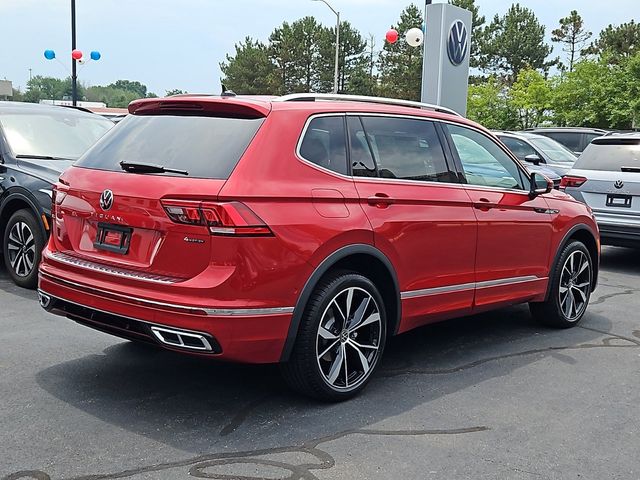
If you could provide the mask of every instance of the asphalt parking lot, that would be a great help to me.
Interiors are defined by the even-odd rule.
[[[182,478],[351,479],[635,479],[640,478],[640,298],[640,256],[635,250],[604,248],[599,288],[579,329],[560,331],[537,326],[523,306],[422,328],[391,341],[381,369],[362,396],[346,403],[326,406],[287,392],[275,368],[218,364],[135,345],[83,327],[40,310],[35,293],[18,289],[0,271],[0,479],[178,479]]]

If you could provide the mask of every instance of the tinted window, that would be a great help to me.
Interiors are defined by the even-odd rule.
[[[456,177],[448,168],[440,141],[433,123],[429,121],[388,117],[362,117],[362,122],[375,159],[380,177],[414,180],[452,182],[457,181]]]
[[[490,138],[474,130],[460,126],[448,125],[449,131],[463,167],[466,179],[469,184],[485,186],[518,189],[523,189],[520,171],[515,162]]]
[[[568,148],[573,152],[577,151],[581,151],[583,148],[581,143],[582,135],[581,133],[559,132],[554,132],[546,133],[545,131],[544,135],[549,137],[560,143]]]
[[[306,160],[324,168],[343,174],[347,174],[346,147],[344,116],[337,116],[333,117],[319,117],[314,119],[310,122],[300,147],[300,155]]]
[[[563,145],[553,139],[545,137],[534,137],[529,140],[532,144],[543,152],[549,159],[555,163],[566,163],[570,165],[574,163],[577,158],[575,154]]]
[[[362,177],[377,177],[377,169],[372,155],[370,141],[366,136],[361,120],[357,117],[348,117],[347,120],[349,132],[350,144],[350,156],[352,167],[352,175]]]
[[[524,160],[526,156],[531,155],[538,155],[536,151],[532,147],[526,143],[520,140],[510,137],[503,136],[499,136],[499,138],[515,156],[521,160]]]
[[[77,162],[77,166],[102,170],[121,171],[119,162],[123,161],[156,164],[169,168],[187,170],[190,177],[224,179],[228,178],[264,120],[189,116],[142,116],[130,115],[104,137]],[[168,173],[161,175],[175,175]]]
[[[640,169],[640,140],[636,139],[617,140],[610,137],[605,137],[606,139],[597,140],[589,145],[577,160],[574,166],[575,169],[614,171],[620,172],[625,167],[636,169]]]
[[[69,109],[53,109],[43,112],[5,113],[0,116],[0,123],[10,147],[15,155],[31,155],[57,157],[74,160],[79,157],[111,128],[115,125],[108,120],[97,115],[79,115],[76,111]]]

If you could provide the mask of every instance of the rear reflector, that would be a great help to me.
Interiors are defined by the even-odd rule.
[[[562,177],[560,185],[560,190],[564,190],[567,188],[577,188],[583,185],[588,179],[584,177],[576,176],[571,176],[570,175]]]
[[[204,202],[185,200],[163,200],[162,204],[169,218],[176,223],[205,226],[212,235],[245,236],[268,236],[273,234],[269,228],[254,212],[245,205],[239,202]]]

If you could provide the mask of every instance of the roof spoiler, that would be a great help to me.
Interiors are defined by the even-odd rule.
[[[129,103],[128,112],[135,115],[185,115],[227,117],[251,119],[264,118],[270,113],[271,107],[269,103],[234,97],[217,97],[216,96],[184,96],[168,97],[160,99],[140,99]]]

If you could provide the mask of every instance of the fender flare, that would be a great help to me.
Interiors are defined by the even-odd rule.
[[[550,272],[554,272],[560,258],[561,253],[569,242],[569,240],[577,231],[586,231],[594,240],[598,245],[598,236],[587,224],[576,224],[563,237],[555,253]],[[594,291],[596,287],[598,279],[599,263],[594,266],[594,272],[592,282],[592,291]],[[545,297],[546,301],[549,297],[551,285],[551,281],[549,280]],[[598,263],[599,261],[599,251],[598,253]]]
[[[313,291],[320,280],[336,263],[343,259],[356,254],[363,254],[372,256],[379,260],[386,268],[393,281],[395,292],[397,296],[397,320],[393,334],[396,334],[400,323],[401,307],[400,291],[396,273],[390,260],[379,250],[371,245],[365,244],[355,244],[343,247],[334,252],[322,261],[316,268],[306,282],[302,290],[295,305],[280,361],[284,362],[288,361],[293,349],[305,308]]]

